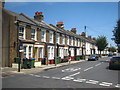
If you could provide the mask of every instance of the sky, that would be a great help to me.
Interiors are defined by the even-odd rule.
[[[112,32],[115,26],[118,19],[118,2],[6,2],[5,4],[5,8],[8,10],[18,13],[23,13],[28,16],[32,18],[34,18],[34,15],[36,11],[41,12],[43,12],[44,18],[44,20],[46,23],[56,25],[56,23],[60,21],[64,22],[65,29],[67,30],[71,30],[71,28],[76,28],[77,30],[77,34],[81,34],[81,32],[84,32],[84,26],[88,27],[86,29],[87,36],[92,35],[92,37],[96,37],[96,38],[101,35],[102,35],[106,36],[109,43],[109,45],[115,46],[115,42],[110,39],[113,37],[113,33]]]

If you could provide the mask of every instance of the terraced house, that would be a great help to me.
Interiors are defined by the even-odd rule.
[[[73,28],[69,31],[64,29],[64,24],[63,22],[59,22],[55,25],[45,23],[44,20],[44,16],[42,12],[36,12],[33,20],[32,18],[31,18],[22,13],[18,14],[8,10],[2,8],[2,36],[3,40],[2,42],[3,46],[2,51],[3,55],[2,64],[3,67],[12,67],[12,66],[14,63],[14,58],[17,57],[21,56],[21,59],[26,58],[35,58],[35,65],[36,67],[41,65],[44,64],[54,64],[55,62],[54,57],[60,57],[62,62],[63,59],[68,56],[71,57],[72,60],[76,60],[76,56],[84,55],[88,55],[98,53],[97,50],[97,48],[95,44],[95,38],[90,37],[92,36],[87,37],[83,31],[82,34],[78,34],[75,32],[77,32],[76,28]]]

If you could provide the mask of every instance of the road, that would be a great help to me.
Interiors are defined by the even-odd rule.
[[[11,75],[10,77],[2,78],[3,80],[3,88],[120,88],[120,78],[117,76],[120,76],[120,71],[118,70],[109,70],[108,68],[108,64],[109,58],[105,57],[107,58],[101,59],[100,59],[97,61],[86,61],[61,67],[44,71],[37,73],[31,74],[27,74]]]

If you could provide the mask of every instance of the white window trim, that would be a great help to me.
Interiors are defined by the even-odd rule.
[[[65,44],[65,35],[62,34],[62,44]]]
[[[79,39],[77,39],[77,45],[79,48],[80,44],[79,46],[80,42],[79,44]]]
[[[35,35],[34,39],[30,38],[33,40],[37,41],[37,29],[35,28],[31,28],[31,30],[34,29],[35,31]],[[32,33],[31,34],[32,36]]]
[[[19,36],[20,40],[22,37],[22,39],[26,39],[26,33],[25,32],[26,30],[25,26],[20,25],[19,28],[19,30],[21,26],[22,27],[24,28],[23,37]],[[19,31],[19,33],[20,33],[20,32]]]
[[[48,51],[49,49],[48,54],[48,59],[54,59],[54,46],[48,46]]]
[[[33,57],[33,45],[25,44],[22,46],[26,46],[26,58],[29,58],[29,46],[31,46],[31,57]]]
[[[77,41],[75,37],[74,41],[75,39],[75,46],[77,46]]]
[[[73,37],[71,37],[71,44],[73,47]]]
[[[69,45],[69,40],[70,40],[68,35],[67,38],[67,45]]]
[[[49,42],[52,43],[53,43],[53,32],[51,30],[49,34],[51,35],[52,33],[52,41],[51,38]]]
[[[60,34],[58,32],[57,35],[56,40],[58,36],[58,41],[55,42],[59,44],[60,44]]]
[[[41,39],[42,42],[47,42],[46,41],[46,30],[41,30],[41,36],[42,36],[42,32],[44,32],[44,40],[42,41],[42,37]]]

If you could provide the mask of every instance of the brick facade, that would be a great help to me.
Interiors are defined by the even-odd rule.
[[[75,44],[75,39],[76,37],[76,41],[80,40],[80,43],[82,43],[80,38],[82,37],[70,31],[64,30],[64,28],[61,28],[61,29],[55,26],[51,26],[47,24],[43,23],[41,24],[43,25],[39,25],[39,22],[37,22],[30,18],[26,16],[21,14],[25,21],[19,22],[19,24],[25,26],[25,39],[23,40],[22,41],[24,45],[28,45],[28,47],[27,47],[29,51],[27,52],[28,54],[30,50],[29,49],[30,47],[34,48],[32,49],[32,54],[31,54],[33,58],[36,58],[37,62],[39,57],[41,52],[42,52],[43,56],[42,58],[46,57],[48,58],[48,51],[48,47],[51,47],[51,50],[54,48],[54,53],[52,51],[50,52],[52,56],[54,54],[54,56],[52,58],[54,59],[55,56],[57,56],[57,52],[58,52],[58,57],[62,50],[63,57],[62,55],[63,59],[66,54],[67,57],[69,53],[66,52],[71,50],[69,50],[71,47],[74,55],[73,56],[74,58],[77,54],[77,49],[81,49],[80,50],[79,52],[81,56],[82,54],[82,53],[86,54],[85,49],[86,48],[82,49],[83,45],[79,44],[82,46],[78,46],[78,42],[76,42],[76,47]],[[3,66],[10,66],[11,68],[13,61],[14,63],[14,58],[18,56],[17,44],[15,43],[19,40],[16,39],[20,38],[17,36],[19,31],[17,27],[18,27],[14,22],[19,19],[17,16],[18,14],[13,13],[13,15],[12,15],[6,11],[3,10],[3,21],[2,23],[3,27],[2,32],[4,40],[3,43],[3,52],[2,50],[3,56]],[[56,39],[55,30],[59,30],[56,32],[59,33],[59,38],[60,44],[58,44],[58,50],[56,50],[55,45]],[[36,30],[36,36],[37,40],[31,40],[31,29],[34,27]],[[45,33],[46,38],[46,42],[42,42],[41,39],[42,37],[41,32],[42,30],[46,31],[46,35]],[[50,32],[53,32],[53,43],[50,43]],[[65,35],[65,44],[61,43],[63,42],[62,40],[63,36],[61,35]],[[71,45],[71,37],[73,37],[73,45]],[[69,35],[69,46],[67,42],[67,41]],[[85,42],[87,39],[83,37],[82,38]],[[43,50],[43,52],[38,50],[40,50],[41,47]],[[38,16],[36,19],[39,18]],[[45,26],[47,27],[42,27]],[[29,57],[29,54],[28,55]]]

